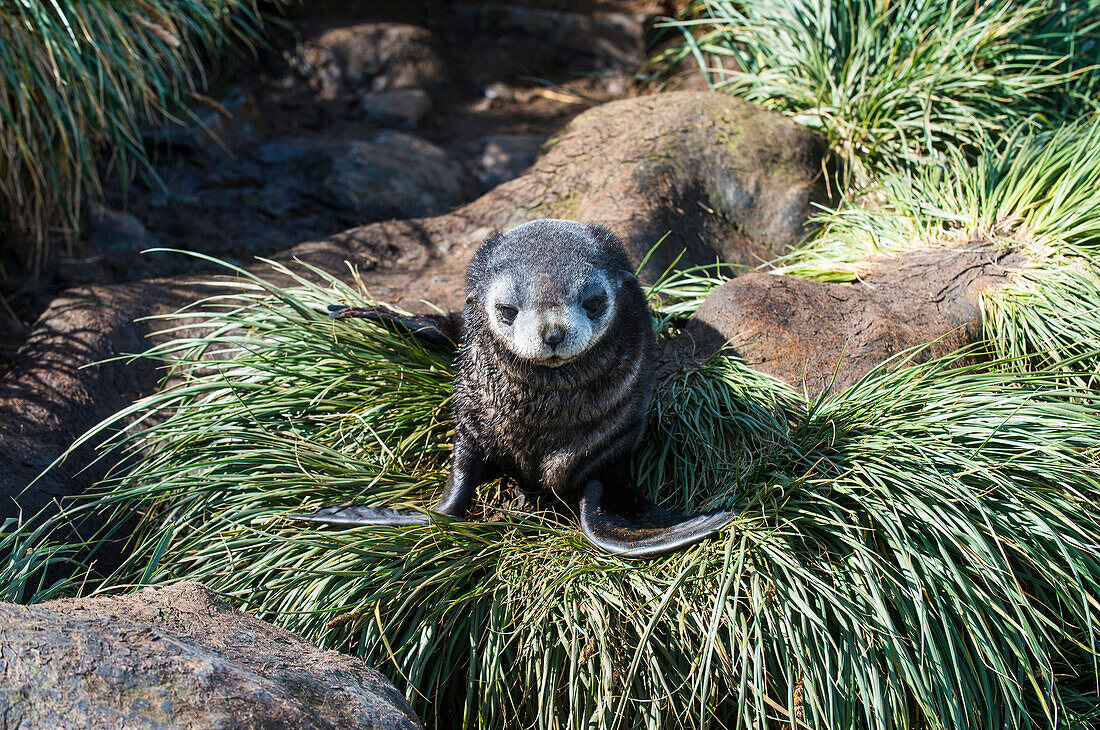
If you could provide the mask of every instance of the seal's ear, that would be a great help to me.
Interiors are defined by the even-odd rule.
[[[620,288],[625,285],[637,282],[637,278],[633,272],[626,270],[619,270],[619,279],[618,284]]]

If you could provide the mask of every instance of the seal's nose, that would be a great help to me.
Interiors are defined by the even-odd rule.
[[[543,341],[552,348],[555,347],[563,341],[565,337],[565,330],[560,326],[556,325],[552,325],[543,330]]]

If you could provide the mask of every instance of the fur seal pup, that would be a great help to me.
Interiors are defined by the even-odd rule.
[[[643,435],[655,377],[655,339],[647,303],[622,243],[609,230],[568,220],[536,220],[490,237],[478,250],[468,270],[462,332],[454,382],[454,435],[452,468],[442,496],[431,512],[458,517],[466,512],[478,485],[505,475],[530,496],[551,494],[578,506],[582,532],[591,543],[609,552],[640,558],[670,552],[708,537],[732,520],[734,512],[720,512],[692,517],[665,511],[639,495],[630,464]],[[332,317],[363,317],[404,329],[432,344],[443,345],[454,340],[447,318],[428,315],[405,317],[378,307],[358,308],[334,307]],[[361,506],[324,508],[296,519],[343,525],[405,525],[429,523],[431,514]]]

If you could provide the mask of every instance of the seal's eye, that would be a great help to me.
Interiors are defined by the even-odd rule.
[[[501,319],[506,324],[512,324],[518,314],[518,309],[510,305],[502,304],[498,304],[497,308]]]
[[[582,305],[589,317],[594,319],[599,317],[604,311],[608,300],[604,294],[598,294],[590,297],[585,300]]]

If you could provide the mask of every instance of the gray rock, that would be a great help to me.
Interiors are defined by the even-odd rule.
[[[262,144],[256,148],[255,157],[262,165],[272,166],[298,162],[313,156],[325,144],[319,142],[299,140],[281,140]]]
[[[215,152],[224,147],[233,148],[250,140],[263,131],[263,122],[254,98],[251,94],[240,87],[232,87],[224,98],[212,103],[197,102],[191,106],[196,119],[194,125],[194,135],[199,145],[207,151]]]
[[[178,121],[157,127],[144,126],[139,129],[142,142],[146,149],[172,153],[202,151],[216,153],[226,148],[230,149],[251,139],[263,131],[264,125],[253,96],[241,87],[231,87],[220,100],[199,95],[195,96],[187,113]]]
[[[84,235],[93,247],[109,252],[138,251],[152,245],[146,227],[133,215],[126,212],[108,209],[101,204],[93,201],[88,204],[83,229]]]
[[[407,129],[417,126],[433,107],[430,95],[422,89],[393,89],[361,95],[361,107],[367,116],[378,123],[396,126]]]
[[[498,135],[481,140],[477,159],[479,181],[486,187],[490,188],[517,177],[535,162],[541,147],[546,140],[544,135]]]
[[[357,658],[317,648],[296,635],[231,608],[199,583],[187,583],[125,596],[59,600],[31,606],[0,603],[0,725],[7,728],[291,728],[369,730],[413,730],[421,726],[406,700],[384,677]]]
[[[377,91],[402,88],[422,88],[442,85],[446,78],[436,39],[430,31],[417,26],[393,23],[367,23],[331,29],[314,38],[306,40],[290,60],[292,66],[309,79],[322,98],[334,99],[344,92]]]
[[[376,135],[370,142],[352,141],[327,146],[332,167],[321,183],[321,193],[328,202],[352,212],[363,220],[418,217],[442,214],[462,201],[462,173],[460,165],[442,149],[422,139],[406,133],[389,130]]]
[[[369,140],[327,141],[284,140],[258,146],[255,159],[270,169],[267,176],[271,181],[259,197],[280,210],[292,210],[297,204],[294,198],[309,198],[344,211],[352,221],[364,222],[396,218],[421,217],[443,213],[462,202],[464,182],[461,166],[442,149],[414,135],[387,129]]]

